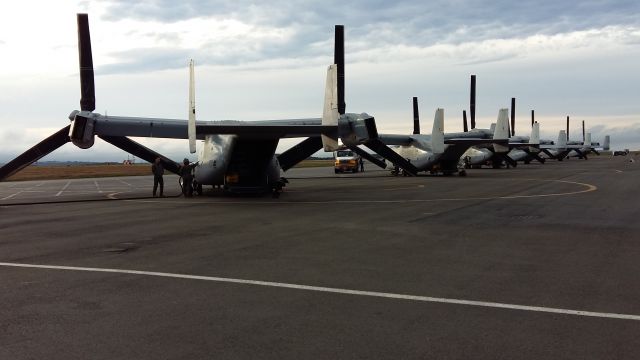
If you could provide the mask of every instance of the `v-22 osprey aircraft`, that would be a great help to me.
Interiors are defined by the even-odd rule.
[[[190,150],[195,150],[195,139],[204,140],[195,174],[198,185],[222,185],[227,191],[244,192],[277,192],[283,187],[283,180],[280,175],[281,169],[285,171],[297,163],[323,148],[328,152],[338,148],[338,136],[346,144],[356,146],[367,141],[376,142],[377,131],[374,118],[366,113],[356,114],[345,112],[344,93],[344,27],[336,24],[334,62],[327,70],[327,82],[325,90],[325,101],[322,118],[311,118],[259,121],[196,121],[193,82],[193,66],[191,68],[189,120],[149,118],[122,116],[109,116],[95,113],[95,92],[93,63],[88,18],[88,14],[77,14],[81,93],[80,110],[74,110],[69,116],[71,123],[0,168],[0,180],[5,179],[70,141],[82,149],[90,148],[94,143],[96,136],[150,163],[159,156],[167,170],[175,173],[179,171],[179,164],[127,137],[145,137],[189,139]],[[306,137],[308,138],[277,157],[275,152],[279,139],[287,137]]]

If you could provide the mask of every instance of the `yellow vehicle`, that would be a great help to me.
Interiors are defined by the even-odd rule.
[[[350,150],[339,150],[334,152],[334,158],[335,160],[334,165],[334,169],[335,173],[341,173],[346,171],[350,171],[354,173],[359,172],[361,157],[357,154]]]

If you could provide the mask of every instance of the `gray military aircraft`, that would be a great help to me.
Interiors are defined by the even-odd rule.
[[[587,155],[593,152],[597,155],[599,155],[598,149],[605,150],[609,150],[610,146],[610,136],[608,135],[605,136],[603,146],[600,146],[600,142],[592,142],[591,133],[585,131],[585,123],[586,122],[582,121],[582,141],[573,141],[567,140],[567,146],[572,149],[567,155],[566,158],[575,157],[581,159],[588,159]],[[567,135],[569,130],[569,117],[567,117]]]
[[[466,175],[465,171],[460,169],[460,157],[469,147],[480,144],[486,144],[487,140],[480,136],[474,137],[464,133],[462,137],[455,136],[458,134],[444,134],[444,109],[436,109],[432,132],[429,136],[420,133],[417,99],[414,97],[414,129],[413,134],[406,135],[400,134],[380,134],[375,137],[380,144],[376,146],[370,146],[370,140],[362,143],[373,150],[407,174],[414,175],[422,171],[427,171],[433,174],[438,173],[449,175],[457,172],[461,175]],[[508,143],[508,117],[501,116],[492,137],[491,143],[497,147],[504,146]],[[502,108],[501,114],[507,110]],[[391,147],[392,152],[387,151]]]
[[[552,144],[546,144],[540,145],[541,157],[546,158],[554,159],[560,161],[562,161],[571,150],[572,149],[567,148],[567,139],[565,130],[559,130],[558,138],[556,142]]]
[[[178,163],[130,139],[129,136],[183,139],[188,139],[192,150],[196,139],[204,140],[195,172],[195,179],[199,185],[222,185],[227,191],[242,192],[278,192],[286,181],[280,173],[323,148],[328,152],[337,148],[338,136],[348,146],[356,146],[363,143],[374,144],[384,151],[385,149],[375,137],[377,133],[374,118],[365,113],[357,114],[345,113],[344,92],[344,27],[336,24],[334,63],[328,68],[323,118],[311,118],[259,121],[195,121],[195,108],[192,81],[189,111],[191,121],[184,120],[102,115],[95,112],[95,93],[93,64],[88,19],[87,14],[77,14],[81,93],[80,110],[74,110],[69,116],[71,123],[0,168],[0,181],[6,178],[69,142],[83,149],[91,148],[97,136],[117,147],[149,162],[160,156],[166,169],[175,173],[180,172]],[[288,137],[308,137],[303,141],[276,157],[275,152],[279,139]]]

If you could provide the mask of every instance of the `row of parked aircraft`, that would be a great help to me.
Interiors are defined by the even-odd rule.
[[[128,137],[146,137],[188,139],[190,152],[198,152],[198,160],[194,175],[198,189],[203,185],[222,186],[230,192],[279,192],[286,181],[280,174],[320,150],[336,151],[341,143],[377,165],[385,168],[387,163],[372,155],[371,150],[407,174],[415,175],[424,171],[449,175],[456,173],[464,174],[464,168],[489,164],[498,167],[502,164],[516,165],[518,161],[528,162],[535,159],[543,163],[546,157],[561,160],[568,156],[585,157],[599,145],[591,142],[590,135],[580,144],[567,141],[565,132],[561,131],[557,142],[540,140],[538,123],[532,120],[531,136],[514,136],[515,99],[512,99],[511,125],[507,108],[499,110],[497,122],[488,129],[475,128],[475,76],[472,76],[471,97],[471,130],[467,125],[465,111],[464,116],[464,132],[444,133],[444,109],[436,109],[432,132],[428,135],[420,133],[417,99],[414,97],[414,130],[412,134],[378,134],[374,117],[366,113],[347,113],[345,104],[344,27],[340,25],[335,26],[335,42],[334,63],[328,67],[322,118],[310,118],[252,121],[225,120],[221,121],[196,121],[193,62],[190,63],[189,120],[103,115],[95,112],[95,93],[93,63],[88,18],[87,14],[77,14],[78,42],[81,91],[80,110],[73,110],[69,116],[71,123],[0,168],[0,181],[8,177],[69,142],[83,149],[91,148],[96,136],[131,154],[150,162],[159,157],[168,171],[178,173],[180,164],[134,141]],[[282,154],[274,153],[281,138],[306,138]],[[201,140],[198,150],[196,140]]]

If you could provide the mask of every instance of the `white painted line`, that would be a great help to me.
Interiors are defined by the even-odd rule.
[[[0,262],[0,266],[24,268],[35,268],[42,269],[113,273],[172,278],[219,282],[271,287],[331,293],[360,296],[384,298],[422,302],[440,303],[483,307],[559,314],[577,316],[640,321],[640,315],[596,312],[568,309],[543,307],[480,301],[412,295],[370,291],[355,290],[284,283],[253,280],[205,276],[158,272],[118,269],[81,267],[46,265],[18,263]]]
[[[614,170],[618,173],[623,173],[623,171],[615,169],[617,170]]]
[[[133,187],[133,185],[120,179],[119,180],[120,182],[130,187]]]
[[[23,192],[24,191],[19,191],[19,192],[12,194],[1,199],[0,200],[8,200],[19,194]]]
[[[31,190],[36,187],[42,186],[45,183],[43,182],[29,188],[24,189],[17,192],[1,199],[0,200],[8,200],[22,193],[27,192]]]
[[[64,186],[55,196],[57,197],[61,195],[68,187],[70,185],[71,181],[69,180]]]
[[[94,180],[94,185],[95,183],[96,188],[100,194],[101,192],[102,194],[102,190],[101,190],[99,185],[97,181],[98,180]]]
[[[110,199],[117,200],[117,195],[121,193],[122,192],[114,192],[109,194],[106,196]]]

